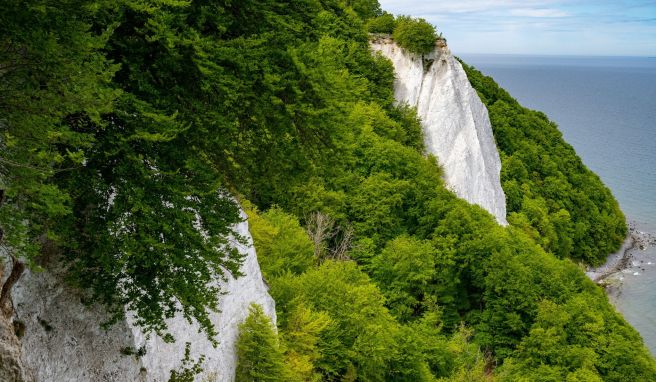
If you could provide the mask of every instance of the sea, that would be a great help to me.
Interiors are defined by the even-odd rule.
[[[551,120],[557,123],[566,141],[571,144],[587,166],[601,177],[602,181],[612,190],[627,218],[636,231],[656,236],[656,57],[529,56],[461,54],[461,58],[495,80],[525,107],[545,112]],[[656,245],[645,245],[644,249],[636,248],[631,251],[632,259],[629,268],[614,276],[614,286],[609,296],[616,307],[641,334],[648,348],[656,356]]]

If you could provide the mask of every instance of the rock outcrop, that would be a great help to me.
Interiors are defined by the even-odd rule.
[[[433,52],[427,55],[419,55],[408,52],[397,45],[388,37],[379,37],[372,40],[370,45],[373,51],[378,52],[392,61],[396,75],[394,88],[396,101],[416,107],[423,127],[426,149],[437,157],[445,173],[444,177],[446,184],[455,194],[471,203],[481,206],[493,215],[500,224],[507,225],[505,196],[500,183],[500,173],[501,165],[487,110],[470,83],[461,65],[453,56],[444,42],[439,40]]]
[[[168,320],[168,329],[177,341],[171,345],[155,335],[147,337],[127,319],[112,326],[106,331],[99,326],[108,318],[101,306],[87,307],[82,304],[78,293],[63,283],[57,272],[26,273],[14,289],[13,297],[16,313],[15,319],[25,325],[25,333],[21,340],[22,361],[37,382],[110,381],[153,381],[161,382],[168,381],[171,370],[179,367],[184,356],[185,344],[191,342],[191,358],[196,361],[202,354],[205,358],[202,367],[204,371],[196,379],[206,381],[233,381],[236,364],[235,344],[238,337],[238,325],[248,316],[248,308],[251,303],[258,303],[275,322],[275,305],[262,278],[254,247],[250,245],[239,249],[246,255],[241,271],[244,275],[236,279],[230,278],[221,288],[227,293],[220,298],[219,312],[212,315],[212,320],[218,332],[219,345],[214,348],[204,333],[200,333],[197,326],[191,324],[181,316]],[[236,227],[237,232],[253,243],[245,220]]]
[[[10,319],[0,312],[0,381],[5,382],[28,382],[29,380],[26,374],[21,358],[21,352],[20,343],[15,334],[14,328]]]

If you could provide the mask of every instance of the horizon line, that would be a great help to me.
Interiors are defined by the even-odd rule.
[[[614,55],[592,54],[580,54],[558,53],[493,53],[471,52],[454,52],[454,55],[485,55],[508,56],[523,56],[546,57],[563,57],[594,58],[647,58],[656,59],[656,55]]]

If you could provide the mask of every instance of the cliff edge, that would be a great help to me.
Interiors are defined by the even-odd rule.
[[[370,41],[371,49],[390,59],[394,66],[396,77],[394,88],[396,101],[416,107],[424,132],[426,150],[437,157],[445,172],[444,179],[448,188],[452,190],[457,196],[480,206],[492,214],[500,224],[507,225],[505,195],[500,183],[501,164],[487,110],[470,83],[461,65],[453,56],[446,45],[442,40],[438,40],[434,51],[426,55],[420,55],[408,52],[400,47],[388,36],[377,36]]]
[[[248,316],[250,303],[259,303],[275,324],[275,304],[262,277],[247,222],[243,221],[235,227],[238,234],[246,238],[251,245],[238,248],[245,255],[241,270],[244,275],[236,279],[230,277],[220,288],[226,293],[220,298],[219,313],[211,313],[211,319],[217,330],[219,343],[216,349],[199,328],[180,315],[168,320],[168,332],[174,336],[176,343],[167,343],[155,335],[145,336],[129,317],[105,330],[100,327],[108,318],[102,306],[86,306],[81,303],[81,294],[64,283],[61,271],[53,270],[35,273],[26,272],[14,288],[13,299],[15,310],[14,322],[19,321],[25,329],[19,345],[23,364],[33,380],[40,382],[95,381],[117,382],[132,381],[164,382],[169,380],[171,370],[179,368],[185,353],[185,344],[190,342],[191,358],[194,362],[204,355],[203,371],[196,379],[216,382],[233,381],[237,360],[235,345],[238,337],[238,325]]]

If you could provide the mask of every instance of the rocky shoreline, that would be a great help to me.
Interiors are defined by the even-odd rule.
[[[656,235],[651,233],[638,230],[635,222],[629,222],[628,226],[629,232],[625,241],[619,251],[610,255],[607,259],[606,263],[598,267],[588,267],[586,274],[590,279],[596,283],[605,287],[613,285],[612,281],[609,280],[611,277],[631,267],[640,265],[645,261],[640,259],[637,265],[634,252],[637,250],[644,250],[652,246],[656,246]]]

